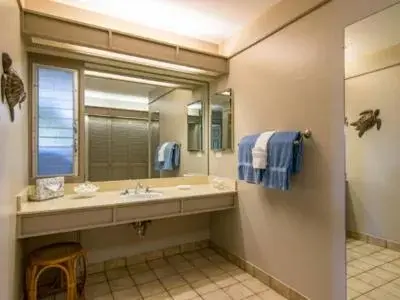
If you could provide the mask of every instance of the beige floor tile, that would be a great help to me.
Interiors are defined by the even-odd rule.
[[[400,278],[397,278],[397,279],[392,282],[400,286]]]
[[[218,290],[211,292],[201,296],[205,300],[231,300],[231,298],[222,290]]]
[[[187,260],[181,255],[173,255],[175,256],[171,256],[166,258],[169,263],[173,265],[180,262],[184,262]]]
[[[231,271],[235,271],[235,270],[239,269],[237,266],[229,262],[225,262],[217,264],[218,266],[218,267],[227,272]]]
[[[216,264],[228,262],[227,261],[225,258],[218,254],[214,254],[216,255],[209,256],[208,258],[212,263]]]
[[[107,275],[108,280],[112,280],[120,278],[127,277],[130,275],[128,271],[128,269],[124,268],[119,268],[117,269],[113,269],[106,272],[106,277]]]
[[[375,252],[382,251],[384,248],[370,244],[363,244],[365,245],[358,246],[351,249],[352,251],[360,253],[365,255],[369,255]]]
[[[198,294],[188,285],[187,285],[173,289],[169,291],[170,294],[174,300],[189,300],[198,297]]]
[[[397,276],[398,278],[398,275],[394,273],[388,271],[378,267],[379,268],[375,268],[367,272],[369,274],[374,275],[383,279],[387,281],[390,281],[396,279]]]
[[[113,292],[114,300],[141,300],[142,298],[137,288],[135,287],[133,287],[131,288],[119,291]]]
[[[395,274],[400,275],[400,266],[398,266],[394,264],[390,263],[387,263],[379,267],[387,271],[391,272]]]
[[[348,277],[352,277],[360,274],[364,272],[366,272],[362,270],[355,267],[354,267],[347,265],[346,270],[346,275],[347,273]]]
[[[353,267],[360,269],[364,271],[366,271],[370,270],[374,268],[375,267],[369,264],[359,260],[359,259],[356,260],[354,260],[348,263],[348,266]]]
[[[352,239],[348,239],[347,241],[346,239],[346,248],[353,248],[357,246],[359,246],[367,243],[364,242],[359,240]]]
[[[153,271],[156,275],[158,278],[162,278],[168,276],[176,275],[177,273],[177,272],[174,268],[169,265],[166,265],[166,266],[159,268],[154,269]]]
[[[167,293],[163,293],[158,295],[157,295],[144,298],[144,300],[172,300],[173,298]]]
[[[131,274],[140,273],[146,272],[150,270],[150,268],[148,264],[146,263],[139,263],[141,264],[132,265],[128,267],[128,270]]]
[[[374,289],[375,288],[371,285],[353,277],[347,280],[347,284],[348,288],[361,294],[367,293],[368,292]]]
[[[364,256],[366,257],[362,257],[358,259],[363,262],[373,266],[376,267],[381,265],[385,263],[380,260],[376,259],[370,256]]]
[[[223,289],[225,293],[229,295],[233,300],[241,300],[255,294],[252,291],[242,284],[240,283],[238,283],[227,287]]]
[[[391,294],[386,291],[379,288],[365,294],[365,296],[371,299],[376,300],[399,300],[399,298]]]
[[[137,285],[139,285],[151,282],[157,280],[157,277],[153,271],[149,271],[141,273],[133,274],[132,273],[132,277],[134,281]]]
[[[190,261],[192,261],[199,258],[202,258],[202,255],[198,252],[196,251],[192,251],[194,252],[189,252],[182,254],[183,257]]]
[[[359,280],[363,281],[375,287],[378,287],[383,285],[388,282],[387,281],[387,280],[381,278],[375,275],[374,275],[367,273],[363,273],[354,277],[355,278]]]
[[[257,295],[253,295],[245,299],[248,300],[259,300],[263,299],[261,298]],[[266,298],[269,300],[272,298]]]
[[[90,274],[102,272],[104,272],[104,262],[100,262],[102,263],[88,264],[87,269],[87,273]]]
[[[219,289],[219,288],[215,283],[208,279],[206,279],[204,280],[198,281],[194,283],[191,284],[192,287],[198,294],[203,295]]]
[[[204,274],[197,269],[191,269],[181,273],[181,274],[184,279],[190,283],[192,283],[198,281],[203,280],[207,278]]]
[[[269,290],[269,288],[263,283],[259,280],[255,278],[251,278],[242,282],[242,284],[249,288],[252,291],[257,294],[267,290]]]
[[[393,261],[390,263],[397,265],[395,266],[399,266],[400,268],[400,259],[397,259]]]
[[[84,300],[114,300],[113,296],[111,295],[113,294],[106,294],[108,295],[104,295],[91,298],[88,297]],[[67,298],[62,298],[65,299]]]
[[[155,281],[141,285],[138,286],[138,288],[143,297],[147,297],[157,295],[167,291],[165,289],[159,281]]]
[[[206,248],[199,250],[199,253],[203,255],[205,257],[213,256],[213,255],[217,254],[213,249],[209,248]]]
[[[86,287],[85,289],[85,293],[87,297],[87,298],[92,299],[96,297],[103,296],[111,293],[111,291],[107,282],[103,282],[103,283],[94,284]]]
[[[373,254],[369,256],[371,257],[378,260],[385,262],[390,262],[397,259],[399,257],[388,254],[385,254],[384,250],[379,252],[373,253]]]
[[[156,259],[148,262],[148,264],[150,267],[150,268],[154,269],[164,267],[168,265],[168,261],[163,258],[159,258],[161,259]]]
[[[231,271],[228,272],[230,275],[240,282],[253,278],[250,274],[239,268],[238,269]]]
[[[120,278],[113,280],[109,281],[109,283],[110,287],[113,292],[116,291],[127,289],[128,289],[134,286],[134,283],[131,277],[123,277],[125,278]]]
[[[131,266],[132,265],[144,263],[146,261],[146,257],[145,254],[138,254],[136,255],[130,256],[126,258],[126,262],[127,266]]]
[[[346,251],[346,255],[347,261],[349,261],[354,260],[364,256],[363,254],[349,250]]]
[[[204,267],[200,268],[201,272],[205,274],[206,276],[211,277],[224,274],[226,272],[221,269],[213,265],[212,266]]]
[[[108,270],[122,268],[126,266],[126,259],[124,258],[115,258],[117,259],[112,259],[104,262],[104,266],[105,270]]]
[[[362,295],[358,297],[357,296],[356,300],[370,300],[372,299],[364,295]]]
[[[89,285],[90,285],[107,281],[107,280],[106,276],[104,272],[100,272],[100,273],[89,274],[87,277],[87,281],[86,284]]]
[[[361,295],[360,293],[353,290],[349,288],[347,288],[347,300],[350,300],[355,299]]]
[[[160,278],[160,280],[164,287],[168,290],[178,287],[182,286],[187,285],[187,283],[183,278],[181,275],[172,275],[174,276],[169,276],[162,278]]]
[[[223,288],[237,283],[239,282],[227,273],[223,273],[223,274],[210,277],[211,281],[212,281],[218,286],[221,288]]]
[[[171,264],[178,272],[183,272],[187,270],[192,269],[195,267],[187,261],[186,260],[184,261],[178,262]]]
[[[381,251],[381,253],[395,258],[400,258],[400,252],[389,249],[385,249]]]
[[[280,295],[274,291],[273,290],[269,290],[264,292],[263,292],[259,294],[258,293],[258,297],[263,300],[286,300],[286,298]]]
[[[381,289],[388,292],[388,293],[392,294],[396,296],[400,299],[400,286],[399,286],[396,284],[392,283],[388,283],[388,284],[381,286],[380,289]]]
[[[194,266],[199,268],[204,267],[212,266],[212,263],[207,259],[203,257],[202,257],[195,259],[191,261],[191,264],[195,265]]]

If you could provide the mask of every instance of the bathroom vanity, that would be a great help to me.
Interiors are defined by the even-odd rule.
[[[176,186],[153,187],[149,193],[121,195],[121,190],[108,190],[97,193],[93,198],[80,198],[74,194],[66,194],[64,197],[40,202],[27,201],[27,197],[19,196],[17,216],[17,237],[22,238],[89,229],[99,227],[104,227],[130,223],[139,221],[160,219],[230,209],[235,206],[236,188],[235,184],[226,185],[224,189],[215,189],[211,183],[192,184],[189,190],[181,190]],[[152,179],[154,183],[158,179]]]

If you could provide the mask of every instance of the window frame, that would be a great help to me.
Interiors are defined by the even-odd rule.
[[[84,146],[85,136],[84,113],[84,66],[83,62],[55,57],[32,54],[29,57],[29,93],[31,101],[29,108],[29,180],[30,184],[35,184],[36,179],[50,177],[52,176],[37,176],[37,169],[38,165],[37,161],[38,139],[37,121],[38,115],[37,116],[38,101],[37,72],[38,68],[43,67],[51,69],[65,70],[74,72],[74,120],[76,123],[77,134],[74,142],[77,150],[74,155],[74,175],[65,174],[67,175],[59,174],[53,176],[61,176],[65,178],[65,182],[69,183],[80,182],[84,182],[85,164]]]

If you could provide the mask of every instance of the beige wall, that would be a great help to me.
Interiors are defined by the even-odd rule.
[[[376,127],[368,131],[361,139],[357,137],[357,132],[351,126],[346,129],[346,169],[348,184],[347,215],[347,230],[364,233],[385,239],[400,242],[400,220],[398,214],[400,208],[398,179],[400,175],[400,159],[398,154],[400,150],[399,130],[400,124],[398,113],[400,94],[400,65],[347,80],[345,85],[346,91],[346,115],[350,122],[357,120],[360,112],[369,109],[380,109],[380,116],[382,120],[382,129],[378,132]]]
[[[163,96],[149,105],[149,111],[160,111],[160,143],[168,141],[175,141],[181,143],[181,155],[180,168],[175,172],[162,172],[164,177],[173,175],[178,176],[182,176],[185,174],[208,174],[208,159],[206,153],[208,152],[189,152],[187,145],[188,138],[187,127],[187,105],[196,100],[200,100],[202,97],[198,91],[187,90],[183,89],[177,89]],[[206,148],[207,145],[206,124],[206,120],[203,125],[203,143]]]
[[[243,183],[239,184],[238,208],[233,211],[217,213],[212,216],[211,235],[213,241],[249,261],[313,300],[337,300],[345,299],[345,156],[343,125],[344,105],[344,27],[397,1],[354,0],[334,0],[230,60],[230,75],[216,84],[215,89],[233,88],[235,108],[235,141],[246,135],[273,129],[311,129],[314,137],[305,144],[304,170],[294,181],[293,190],[285,193]],[[217,158],[211,153],[210,174],[236,178],[237,158],[236,153]]]
[[[0,260],[0,268],[2,271],[0,275],[0,299],[18,299],[18,294],[21,290],[19,285],[23,282],[20,281],[20,265],[19,248],[15,239],[15,235],[16,217],[15,219],[16,207],[15,196],[27,183],[28,176],[27,147],[28,137],[27,126],[27,103],[23,103],[22,111],[16,107],[15,112],[15,122],[11,123],[7,105],[0,103],[0,135],[1,139],[0,150],[0,226],[1,230],[0,239],[0,247],[1,251]],[[0,0],[0,18],[2,26],[0,26],[0,52],[8,52],[11,56],[13,60],[13,67],[21,76],[27,86],[26,58],[20,36],[19,10],[16,0]]]

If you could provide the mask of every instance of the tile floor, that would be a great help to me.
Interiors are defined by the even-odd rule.
[[[240,300],[244,299],[251,300],[282,300],[286,299],[275,292],[258,280],[229,262],[209,248],[201,250],[168,257],[164,259],[159,259],[122,268],[110,270],[104,273],[89,274],[86,289],[86,300],[202,300]],[[55,300],[61,300],[64,295],[58,295],[48,299]]]
[[[368,300],[372,299],[379,300],[400,300],[400,252],[395,251],[384,248],[353,239],[348,239],[346,243],[347,255],[347,299]]]

